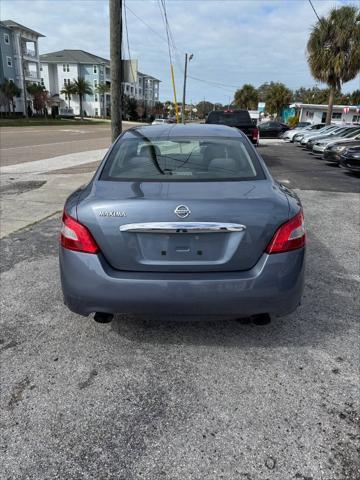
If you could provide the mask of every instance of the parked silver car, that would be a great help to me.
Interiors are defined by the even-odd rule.
[[[314,133],[314,132],[319,130],[325,126],[325,124],[314,124],[310,125],[302,126],[297,126],[293,129],[287,130],[281,137],[283,140],[292,142],[294,138],[294,136],[299,134]]]
[[[324,126],[318,130],[316,131],[301,131],[296,134],[293,138],[293,142],[298,144],[299,147],[301,142],[304,138],[308,138],[312,136],[320,135],[333,129],[337,127],[333,125],[327,125],[329,126]]]
[[[339,135],[334,135],[321,139],[311,142],[309,142],[312,147],[312,152],[317,155],[322,155],[324,152],[327,146],[342,140],[347,140],[351,141],[353,139],[358,135],[360,131],[360,127],[349,127],[341,131]]]
[[[65,303],[72,311],[85,316],[95,312],[97,321],[107,321],[117,312],[150,315],[240,317],[265,314],[284,315],[295,310],[301,300],[304,279],[305,231],[301,203],[296,194],[273,180],[262,159],[245,135],[237,129],[221,125],[192,125],[139,126],[124,132],[111,147],[90,183],[72,194],[66,202],[62,221],[60,255],[61,280]]]

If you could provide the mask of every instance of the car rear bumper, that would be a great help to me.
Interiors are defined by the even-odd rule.
[[[235,272],[169,273],[129,272],[114,270],[101,254],[88,254],[71,251],[60,247],[60,268],[64,302],[73,312],[86,316],[93,312],[200,316],[205,315],[245,317],[263,313],[275,315],[284,315],[294,311],[300,302],[303,290],[305,249],[271,255],[263,254],[252,270]]]

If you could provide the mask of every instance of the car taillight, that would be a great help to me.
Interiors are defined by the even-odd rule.
[[[84,226],[71,217],[64,211],[62,219],[62,224],[60,238],[60,243],[64,248],[81,252],[94,254],[98,252],[99,248],[96,243],[94,239],[88,229]]]
[[[259,129],[257,128],[253,128],[252,131],[252,138],[253,140],[257,140],[259,137]]]
[[[279,227],[266,249],[266,253],[271,254],[277,253],[281,253],[301,248],[305,246],[306,240],[306,233],[304,223],[304,218],[302,209],[297,215]]]

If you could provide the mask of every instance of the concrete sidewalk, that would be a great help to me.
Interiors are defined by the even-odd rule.
[[[63,173],[67,169],[82,165],[91,164],[102,159],[108,149],[101,149],[71,154],[31,162],[27,162],[0,168],[1,178],[1,206],[0,229],[0,238],[38,222],[62,211],[65,200],[70,193],[91,179],[93,172],[70,174]],[[55,173],[58,169],[61,173]]]

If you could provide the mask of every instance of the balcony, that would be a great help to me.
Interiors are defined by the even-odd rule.
[[[23,55],[24,56],[32,58],[37,58],[37,56],[36,51],[33,50],[23,49],[22,53]]]
[[[25,70],[24,72],[25,78],[38,79],[40,78],[37,73],[36,71],[27,71]]]

